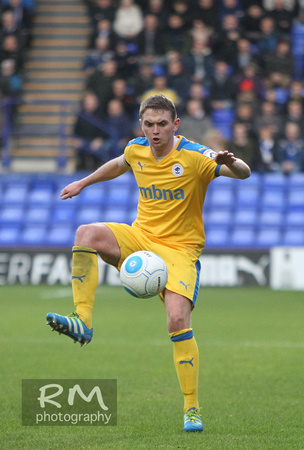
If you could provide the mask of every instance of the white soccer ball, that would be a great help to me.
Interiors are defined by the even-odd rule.
[[[121,266],[120,277],[121,282],[126,291],[137,298],[147,298],[155,296],[162,292],[166,285],[168,277],[168,272],[166,264],[161,257],[154,253],[149,251],[137,251],[126,258]]]

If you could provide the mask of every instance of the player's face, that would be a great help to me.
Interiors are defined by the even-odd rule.
[[[142,129],[145,135],[149,142],[152,152],[159,156],[164,156],[169,153],[172,149],[173,145],[174,134],[177,130],[179,125],[180,119],[173,121],[170,112],[165,110],[161,110],[147,109],[144,113],[142,118],[140,121]]]

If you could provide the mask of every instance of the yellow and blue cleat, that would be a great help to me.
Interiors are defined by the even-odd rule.
[[[81,320],[76,312],[74,312],[68,316],[64,316],[53,313],[48,313],[46,317],[46,323],[51,327],[52,331],[56,330],[59,334],[63,334],[74,340],[74,343],[79,342],[80,346],[87,345],[91,341],[93,334],[93,329],[88,329],[82,320]]]
[[[203,431],[203,426],[201,418],[199,414],[199,411],[195,408],[190,408],[184,415],[184,424],[183,431],[195,432],[198,431]]]

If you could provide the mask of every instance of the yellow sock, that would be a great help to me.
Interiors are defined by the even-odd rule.
[[[74,246],[72,250],[73,251],[72,270],[72,286],[74,302],[78,314],[81,319],[90,330],[92,327],[92,313],[96,289],[98,284],[98,271],[97,252],[91,248],[78,246]]]
[[[180,385],[181,390],[184,395],[184,410],[185,412],[191,408],[199,409],[198,398],[198,384],[199,362],[199,356],[197,344],[195,339],[193,336],[193,331],[191,328],[178,331],[170,334],[170,337],[174,344],[174,362]]]

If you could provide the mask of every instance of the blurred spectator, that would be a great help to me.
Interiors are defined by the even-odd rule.
[[[0,27],[1,33],[1,41],[5,36],[14,34],[19,40],[20,38],[21,31],[17,24],[15,17],[12,10],[5,10],[1,15],[1,29]]]
[[[98,67],[98,69],[87,78],[86,89],[94,92],[98,98],[102,111],[105,112],[108,102],[112,96],[112,87],[114,80],[118,79],[117,70],[117,63],[113,60],[109,60]]]
[[[190,82],[189,75],[186,71],[180,59],[173,58],[168,61],[167,74],[168,86],[178,93],[181,100],[180,106],[182,106],[184,101],[186,98],[189,91],[190,86]]]
[[[293,11],[295,15],[296,14],[298,13],[299,6],[297,0],[283,0],[283,6],[289,11]],[[265,10],[270,11],[274,9],[276,2],[276,0],[263,0],[262,3]]]
[[[248,164],[252,171],[256,171],[260,166],[260,154],[257,141],[248,135],[246,125],[238,122],[233,123],[233,134],[232,139],[228,141],[227,145],[227,149],[229,152],[233,152],[235,156],[244,160]]]
[[[239,24],[239,20],[234,14],[228,14],[223,17],[223,21],[221,25],[221,30],[218,34],[217,42],[214,50],[216,58],[226,61],[231,67],[235,68],[237,64],[236,58],[237,52],[237,45],[238,41],[241,37]]]
[[[188,0],[173,0],[172,2],[171,9],[172,13],[179,16],[183,19],[185,25],[185,29],[188,30],[192,26],[193,20],[196,18],[195,9]]]
[[[256,47],[259,60],[263,63],[265,56],[270,54],[274,52],[277,46],[278,38],[278,34],[276,30],[275,22],[273,18],[269,16],[266,16],[261,19],[260,24],[260,35],[258,40],[256,43]]]
[[[281,169],[285,174],[289,174],[295,172],[304,171],[304,140],[301,136],[299,125],[291,122],[287,122],[284,129],[284,136],[278,140],[278,160]]]
[[[205,135],[203,144],[210,148],[216,152],[227,150],[227,141],[219,130],[215,128],[212,128],[208,131],[207,131]]]
[[[299,126],[300,132],[302,137],[304,137],[304,122],[303,105],[301,101],[295,100],[289,100],[287,104],[287,112],[285,118],[284,116],[284,121],[285,123],[290,122],[297,123]]]
[[[219,15],[220,13],[220,20],[222,21],[223,17],[226,15],[234,15],[239,20],[241,20],[244,16],[244,9],[243,2],[239,0],[221,0],[220,10]]]
[[[294,17],[294,11],[290,10],[285,7],[285,1],[283,0],[274,0],[273,5],[269,10],[269,15],[273,18],[276,25],[277,30],[282,34],[284,35],[288,35],[290,33],[293,19]]]
[[[144,19],[144,29],[138,34],[137,38],[138,54],[140,55],[151,56],[155,57],[163,54],[164,52],[164,42],[165,38],[163,33],[159,26],[159,24],[157,16],[152,14],[147,14]]]
[[[152,64],[143,62],[139,64],[138,72],[131,77],[129,81],[129,84],[132,89],[134,93],[138,103],[140,103],[140,98],[145,91],[152,89],[154,80],[153,68]]]
[[[114,99],[119,100],[125,113],[129,116],[129,118],[133,120],[137,106],[136,99],[132,91],[128,85],[125,79],[117,79],[113,81],[112,90],[112,95],[111,100]]]
[[[162,93],[163,94],[172,100],[175,105],[178,106],[180,100],[177,92],[174,90],[168,87],[167,82],[167,78],[164,76],[156,76],[154,79],[153,86],[152,88],[145,92],[143,94],[140,101],[142,102],[143,101],[150,96],[151,96]]]
[[[291,83],[289,91],[289,99],[296,100],[300,101],[303,105],[304,99],[304,89],[303,84],[301,80],[293,80]]]
[[[196,15],[197,18],[201,20],[215,31],[217,30],[220,24],[219,19],[219,4],[218,0],[198,0],[197,10]]]
[[[188,100],[193,99],[198,100],[202,102],[203,108],[209,116],[211,110],[210,105],[209,99],[206,93],[204,86],[200,83],[193,82],[195,83],[191,83],[187,97],[186,97]]]
[[[186,31],[186,27],[184,19],[180,16],[176,14],[170,14],[168,20],[165,36],[165,48],[166,52],[174,50],[179,52],[185,54],[189,51],[190,45],[190,38]]]
[[[4,8],[4,12],[8,11],[12,12],[14,18],[14,22],[19,32],[22,37],[22,44],[25,48],[30,44],[31,38],[31,32],[32,22],[33,10],[23,5],[22,0],[9,0],[8,4]]]
[[[279,170],[279,165],[277,161],[277,154],[276,141],[274,138],[273,133],[271,127],[267,126],[264,126],[260,128],[258,135],[258,144],[260,155],[260,165],[257,169],[261,172],[271,172]]]
[[[118,156],[122,154],[124,149],[128,142],[133,136],[132,129],[132,122],[128,114],[124,111],[123,104],[119,99],[113,99],[109,101],[107,109],[107,125],[111,131],[112,136],[115,136],[116,141],[113,145],[111,153],[111,158]]]
[[[137,48],[135,45],[128,43],[124,40],[119,40],[116,45],[115,49],[115,58],[117,69],[117,76],[128,79],[130,77],[136,72],[137,68],[137,59],[135,55]]]
[[[187,101],[186,108],[186,112],[182,116],[182,120],[178,130],[179,134],[188,136],[190,140],[201,143],[204,143],[205,136],[208,131],[213,128],[211,119],[203,108],[202,101],[192,99]]]
[[[90,38],[89,47],[94,49],[96,45],[96,39],[101,38],[107,39],[108,43],[109,50],[113,50],[115,46],[117,39],[117,38],[112,28],[112,24],[111,24],[110,20],[104,18],[98,21],[92,33]]]
[[[84,62],[84,70],[87,76],[91,75],[92,73],[96,71],[98,67],[107,61],[114,59],[115,53],[110,50],[109,39],[105,37],[97,37],[96,39],[94,48],[89,51],[86,56]]]
[[[266,126],[270,129],[272,134],[276,138],[282,130],[283,122],[282,116],[278,115],[276,111],[275,104],[272,102],[267,100],[262,102],[261,106],[261,110],[256,116],[254,122],[254,131],[258,134],[262,128]]]
[[[196,41],[203,43],[206,48],[213,48],[215,40],[215,33],[214,33],[212,28],[207,25],[203,20],[194,18],[191,29],[189,31],[189,35],[192,43]]]
[[[248,133],[248,136],[252,137],[256,137],[255,134],[253,126],[254,116],[254,112],[252,104],[248,103],[238,103],[236,107],[235,121],[236,121],[245,125]]]
[[[19,72],[22,70],[23,66],[23,55],[22,50],[17,37],[16,36],[12,34],[13,35],[8,35],[4,37],[2,43],[0,53],[0,61],[2,61],[6,59],[13,59],[15,62],[16,71]]]
[[[20,95],[22,88],[22,79],[20,74],[16,72],[15,61],[11,59],[6,59],[1,62],[0,90],[2,99],[12,97],[16,97]]]
[[[215,69],[214,74],[211,79],[209,96],[212,109],[225,109],[233,107],[236,95],[236,87],[232,76],[229,72],[229,68],[228,64],[224,61],[217,61],[215,65]]]
[[[257,98],[262,98],[264,88],[263,83],[263,79],[259,75],[259,68],[255,63],[251,63],[246,66],[243,69],[235,79],[238,86],[238,91],[241,92],[252,90]]]
[[[250,41],[249,40],[244,38],[239,38],[236,44],[236,52],[232,60],[234,61],[234,69],[235,73],[241,73],[241,72],[246,70],[247,68],[251,66],[251,67],[257,62],[252,50]]]
[[[116,8],[113,4],[113,0],[90,0],[87,3],[89,7],[90,14],[92,18],[93,26],[96,27],[99,21],[105,19],[109,21],[111,23],[113,23],[115,15],[116,9]]]
[[[142,30],[144,26],[143,14],[139,6],[135,4],[133,0],[120,0],[118,9],[116,9],[115,16],[113,23],[113,29],[117,35],[121,38],[127,39],[132,41]]]
[[[276,46],[275,52],[266,55],[264,59],[264,73],[265,77],[269,77],[272,74],[276,72],[280,74],[285,80],[286,84],[290,83],[293,75],[294,69],[294,59],[291,51],[290,44],[286,39],[280,39]]]
[[[255,43],[257,42],[261,35],[261,30],[260,25],[261,21],[264,16],[264,12],[262,7],[256,2],[248,6],[245,12],[245,15],[242,21],[242,26],[244,35],[250,42]]]
[[[76,170],[87,170],[91,171],[96,169],[102,164],[109,160],[111,156],[111,147],[113,143],[109,135],[106,130],[106,126],[102,120],[102,115],[98,98],[93,92],[85,92],[81,109],[77,115],[73,131],[75,137],[74,142],[77,154],[76,155]]]
[[[167,3],[162,0],[143,0],[142,4],[143,3],[142,7],[144,11],[144,15],[146,15],[151,14],[156,16],[158,20],[159,27],[162,31],[166,28],[168,20],[169,13],[167,7]]]
[[[191,82],[198,82],[203,83],[206,88],[209,89],[214,69],[214,58],[211,53],[210,49],[206,43],[200,40],[194,40],[190,49],[189,53],[185,56],[184,61],[185,66],[191,77]]]

